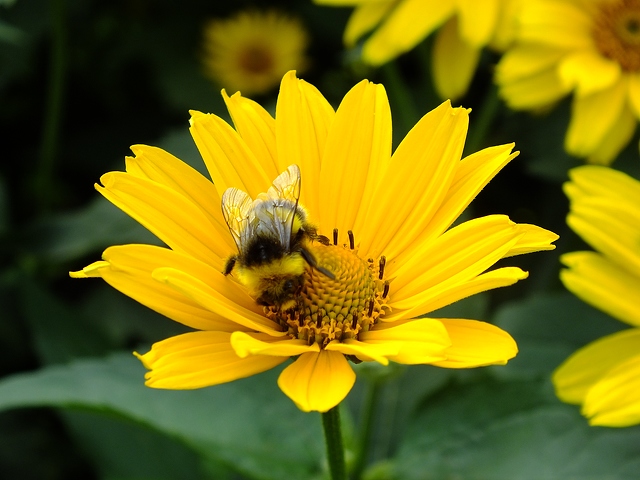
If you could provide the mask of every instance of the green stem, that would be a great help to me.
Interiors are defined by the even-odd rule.
[[[352,478],[356,480],[360,480],[365,467],[371,439],[371,434],[373,426],[373,418],[375,414],[380,388],[380,383],[374,380],[370,382],[366,394],[364,401],[358,446],[357,455],[355,460]]]
[[[343,445],[340,424],[339,405],[338,405],[326,412],[322,413],[322,420],[324,431],[327,450],[327,456],[332,480],[346,480],[346,470]]]
[[[410,93],[409,89],[405,83],[397,67],[395,61],[391,61],[381,67],[381,71],[384,77],[384,83],[389,92],[393,105],[397,106],[397,111],[393,112],[394,118],[398,118],[401,125],[402,138],[413,126],[419,118],[415,103]]]
[[[472,128],[470,128],[465,148],[466,154],[474,153],[483,148],[487,136],[499,110],[500,100],[497,94],[497,87],[492,85],[490,89],[485,96],[479,109],[477,117],[472,117]]]
[[[64,87],[66,64],[66,33],[64,0],[50,0],[52,24],[52,46],[47,100],[39,160],[35,176],[35,187],[42,211],[46,211],[50,208],[52,177],[55,159],[57,153],[60,124],[64,94]]]

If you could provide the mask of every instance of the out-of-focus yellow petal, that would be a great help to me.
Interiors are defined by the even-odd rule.
[[[588,392],[584,401],[582,412],[588,418],[591,425],[615,427],[626,427],[640,423],[640,353],[637,354],[608,371]]]
[[[563,190],[572,202],[582,196],[601,197],[606,197],[634,205],[640,205],[640,182],[624,173],[613,169],[600,166],[585,165],[571,169],[569,175],[571,182],[564,183]]]
[[[610,130],[622,113],[626,103],[627,83],[621,81],[608,88],[587,96],[577,97],[573,99],[571,120],[565,140],[565,147],[568,152],[579,157],[587,157],[606,140],[605,136]]]
[[[459,23],[459,36],[468,44],[472,45],[478,49],[482,48],[489,43],[495,31],[499,10],[502,6],[503,0],[485,0],[481,2],[474,0],[457,0]],[[458,58],[452,56],[457,62]]]
[[[171,268],[158,268],[153,273],[153,278],[174,288],[205,308],[249,329],[277,337],[285,336],[285,332],[281,332],[278,324],[240,305],[227,301],[222,294],[199,279],[177,269]]]
[[[640,297],[640,276],[631,273],[617,265],[599,253],[583,251],[564,254],[561,258],[562,263],[568,267],[560,272],[560,277],[565,287],[584,301],[616,318],[621,321],[640,328],[640,310],[637,305]]]
[[[320,192],[319,183],[321,162],[329,129],[335,115],[331,106],[317,89],[305,81],[297,79],[294,71],[288,73],[283,77],[276,107],[276,137],[278,161],[280,171],[284,171],[289,165],[296,164],[300,167],[302,181],[300,201],[314,217],[311,219],[317,222],[320,208]]]
[[[194,389],[228,382],[266,371],[286,361],[287,357],[267,356],[250,356],[242,359],[235,353],[230,343],[230,332],[192,332],[168,338],[154,344],[149,352],[143,355],[135,354],[150,371],[145,374],[146,386],[164,389]]]
[[[101,182],[104,186],[96,185],[97,190],[112,203],[143,225],[174,250],[190,255],[215,267],[222,269],[224,258],[231,253],[228,242],[217,244],[212,242],[216,237],[216,227],[191,200],[165,185],[121,172],[111,172],[101,176]]]
[[[627,329],[601,338],[576,351],[555,371],[552,377],[557,396],[563,401],[569,403],[582,403],[593,386],[610,371],[618,365],[632,358],[637,357],[640,350],[640,329]]]
[[[240,286],[209,266],[190,257],[165,248],[148,245],[126,245],[107,248],[103,254],[104,261],[95,263],[72,275],[76,277],[100,277],[119,291],[152,309],[174,320],[196,329],[229,331],[246,329],[218,313],[212,312],[176,290],[153,279],[152,274],[154,270],[163,267],[170,267],[198,276],[215,288],[220,288],[220,301],[230,304],[238,304],[258,315],[262,311]]]
[[[342,353],[324,350],[318,353],[304,353],[293,363],[283,370],[278,379],[278,385],[285,394],[294,401],[299,408],[304,411],[313,411],[326,412],[340,403],[347,395],[355,382],[355,374]]]
[[[631,140],[638,124],[638,120],[634,114],[628,107],[624,107],[622,113],[615,121],[599,146],[596,147],[587,158],[587,162],[594,164],[608,165],[611,164],[622,150]]]
[[[284,170],[279,168],[277,157],[276,134],[275,119],[260,105],[256,102],[243,96],[238,92],[229,97],[224,89],[222,95],[233,121],[235,128],[246,144],[263,166],[266,174],[269,178],[274,179]]]
[[[636,118],[640,118],[640,73],[628,73],[629,93],[630,106],[632,109],[633,113]]]
[[[345,28],[343,37],[345,45],[350,48],[354,46],[358,39],[371,30],[383,20],[396,5],[395,1],[390,0],[386,1],[364,2],[356,8],[350,17]],[[315,3],[323,3],[323,0],[319,0]]]
[[[503,52],[512,45],[517,35],[518,27],[519,12],[522,7],[521,0],[501,0],[498,15],[497,23],[494,31],[494,35],[491,41],[491,47],[498,52]]]
[[[508,333],[493,325],[483,322],[473,320],[453,319],[441,319],[450,337],[452,344],[445,352],[447,359],[433,364],[445,368],[470,368],[491,365],[503,365],[517,354],[518,349],[515,341]]]
[[[567,218],[568,225],[586,241],[596,249],[607,256],[622,268],[637,276],[640,269],[640,253],[637,248],[640,243],[640,206],[614,199],[585,197],[572,202],[571,211]]]
[[[233,187],[238,188],[246,192],[254,199],[258,194],[267,190],[271,184],[273,177],[268,176],[262,163],[256,159],[254,154],[241,137],[227,122],[215,115],[191,111],[190,131],[209,172],[220,197],[227,188]]]
[[[360,333],[359,337],[362,342],[374,345],[392,345],[397,349],[397,353],[385,355],[389,360],[405,364],[425,364],[443,360],[445,356],[444,352],[451,344],[446,330],[438,320],[422,318],[405,322],[379,324],[375,330]]]
[[[442,284],[452,284],[469,280],[483,272],[504,256],[515,244],[521,234],[516,224],[503,215],[493,215],[467,221],[453,228],[415,252],[413,261],[397,268],[392,286],[392,301],[395,308],[406,309],[403,301],[432,287]]]
[[[373,65],[380,65],[413,48],[454,14],[455,6],[453,0],[402,0],[389,15],[385,22],[378,28],[364,44],[362,55],[364,61]],[[424,12],[430,12],[426,16]],[[416,21],[417,17],[421,21]]]
[[[356,215],[366,213],[370,209],[376,211],[380,208],[375,193],[375,187],[384,181],[384,173],[388,166],[391,153],[391,115],[385,89],[380,85],[374,84],[365,80],[353,87],[344,98],[337,111],[327,139],[323,157],[319,184],[323,200],[320,206],[320,227],[326,235],[330,235],[333,228],[337,228],[340,236],[339,243],[348,243],[347,230],[356,231],[358,241],[364,241],[378,234],[377,225],[370,220],[362,228],[356,220]]]
[[[451,108],[449,101],[444,103],[424,116],[407,135],[393,154],[388,174],[383,183],[379,184],[372,197],[376,199],[377,209],[368,216],[367,220],[371,229],[377,229],[377,235],[361,239],[360,248],[363,255],[375,258],[383,253],[391,259],[413,242],[422,231],[429,226],[429,222],[443,201],[454,178],[455,172],[460,160],[468,125],[468,111],[461,108]]]
[[[588,13],[579,7],[568,2],[559,2],[541,1],[539,2],[524,2],[520,15],[520,21],[521,25],[518,39],[524,43],[537,43],[565,49],[576,49],[593,47],[591,35],[592,21]]]
[[[470,280],[444,285],[437,285],[423,292],[418,293],[405,303],[410,307],[406,310],[402,310],[392,303],[393,309],[391,313],[379,318],[383,322],[392,322],[400,320],[409,319],[424,315],[451,304],[457,301],[478,293],[514,284],[518,281],[528,277],[528,273],[516,267],[504,267],[480,275]]]
[[[237,355],[242,358],[252,355],[264,355],[285,356],[289,357],[303,354],[309,352],[317,352],[321,351],[317,343],[310,345],[305,341],[296,339],[291,339],[283,340],[266,334],[246,333],[240,331],[232,333],[230,341],[232,346]]]
[[[457,17],[453,17],[438,31],[434,44],[432,58],[433,79],[435,88],[441,98],[455,100],[459,98],[465,94],[472,80],[480,57],[481,47],[470,43],[467,39],[460,36]]]
[[[502,57],[496,68],[496,82],[501,86],[506,86],[510,83],[518,81],[523,81],[532,76],[536,76],[546,72],[551,72],[556,73],[556,68],[562,58],[566,55],[566,51],[544,45],[517,44],[508,50]],[[557,82],[561,78],[557,75]],[[564,87],[567,92],[569,87]]]
[[[605,58],[597,52],[593,50],[585,50],[573,53],[564,57],[559,65],[558,72],[561,81],[569,88],[575,89],[575,94],[579,97],[586,96],[604,89],[609,88],[620,79],[622,72],[619,64],[612,60]]]
[[[569,93],[570,89],[560,81],[556,69],[548,69],[536,74],[508,83],[501,83],[499,93],[509,107],[515,110],[530,109],[539,109],[547,107],[556,102]]]

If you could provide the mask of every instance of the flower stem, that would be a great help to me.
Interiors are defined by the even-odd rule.
[[[380,381],[372,380],[369,384],[363,404],[361,424],[360,430],[361,432],[358,444],[358,448],[353,470],[352,478],[356,480],[360,479],[365,467],[370,444],[374,413],[375,413],[378,402],[377,401],[380,389]]]
[[[419,117],[416,107],[415,101],[412,97],[410,90],[404,81],[395,61],[391,61],[381,67],[385,85],[388,89],[392,105],[396,106],[396,111],[391,113],[396,114],[401,126],[401,134],[404,136],[416,122]]]
[[[473,128],[469,129],[468,136],[464,151],[468,154],[476,152],[483,148],[485,144],[487,136],[494,122],[499,110],[500,104],[500,100],[497,93],[497,89],[493,84],[487,93],[486,93],[478,112],[478,117],[473,119]]]
[[[339,404],[328,411],[322,414],[322,420],[325,436],[327,451],[327,456],[332,480],[346,480],[346,471],[342,438],[340,425]]]

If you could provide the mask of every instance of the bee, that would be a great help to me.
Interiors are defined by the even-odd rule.
[[[245,192],[236,188],[229,188],[224,192],[221,202],[223,215],[239,252],[227,260],[223,275],[233,274],[246,288],[259,305],[275,307],[283,311],[295,306],[297,297],[304,284],[305,263],[332,279],[334,275],[328,270],[318,265],[314,256],[306,247],[310,241],[316,241],[329,246],[329,240],[325,237],[317,234],[317,229],[308,222],[307,212],[299,203],[301,181],[300,168],[296,165],[292,165],[278,176],[266,193],[262,193],[254,200]]]

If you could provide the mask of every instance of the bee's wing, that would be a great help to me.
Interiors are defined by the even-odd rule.
[[[237,188],[228,188],[224,193],[221,200],[222,210],[223,216],[227,224],[237,246],[239,253],[243,253],[244,247],[253,234],[253,225],[250,219],[253,201],[247,193]]]
[[[273,184],[266,193],[260,194],[254,203],[254,211],[256,219],[256,229],[276,238],[289,251],[294,218],[296,213],[301,187],[301,176],[299,166],[292,165],[274,180]]]

